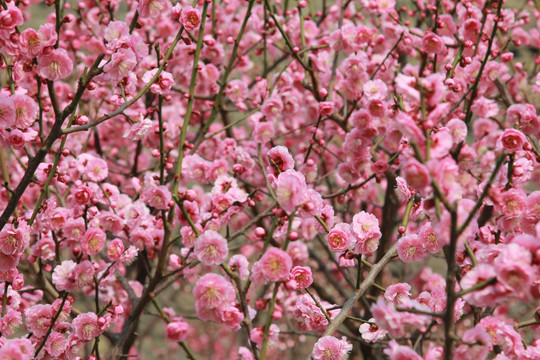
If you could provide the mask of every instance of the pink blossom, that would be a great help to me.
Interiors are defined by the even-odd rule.
[[[435,34],[431,32],[424,36],[424,37],[422,41],[422,46],[423,50],[429,54],[439,54],[445,49],[443,40],[438,36]]]
[[[269,150],[267,155],[270,165],[266,170],[276,176],[281,173],[294,168],[294,161],[287,148],[283,146],[276,146]]]
[[[15,105],[13,101],[12,97],[2,96],[4,95],[0,94],[0,128],[6,128],[11,127],[15,124],[16,116]]]
[[[309,295],[306,294],[299,297],[296,302],[293,311],[293,315],[298,323],[299,327],[303,330],[312,330],[320,333],[324,332],[329,323],[325,316],[315,302]],[[325,302],[320,302],[324,307]]]
[[[369,101],[376,100],[381,101],[386,100],[388,91],[386,84],[382,81],[378,79],[374,80],[367,81],[363,86],[364,95]]]
[[[410,158],[402,168],[403,176],[409,185],[413,188],[418,191],[424,191],[426,187],[430,184],[430,180],[429,173],[425,166],[416,160]]]
[[[17,229],[11,224],[7,224],[0,232],[0,253],[7,255],[16,255],[22,252],[28,246],[30,239],[30,229],[25,222],[21,222]]]
[[[25,310],[26,325],[29,331],[30,331],[36,336],[40,337],[44,336],[47,332],[49,328],[52,323],[52,319],[54,315],[52,305],[46,304],[39,304],[31,307]]]
[[[201,21],[201,14],[199,10],[194,8],[190,6],[185,6],[182,10],[180,18],[181,23],[187,31],[191,31],[198,27]]]
[[[0,359],[12,360],[29,360],[34,358],[34,346],[32,342],[28,339],[7,339],[4,341],[0,341],[1,346],[0,347]]]
[[[217,232],[212,230],[208,230],[197,238],[194,248],[194,253],[204,266],[211,266],[218,265],[225,261],[228,255],[228,249],[227,240]]]
[[[520,215],[524,211],[526,207],[527,197],[523,190],[519,189],[510,189],[501,194],[498,202],[498,206],[502,214],[509,217],[515,217]]]
[[[111,49],[116,49],[129,40],[129,26],[123,21],[111,21],[108,25],[104,32],[104,38],[107,43],[107,47]]]
[[[166,186],[162,185],[160,186],[153,186],[149,187],[144,190],[141,195],[141,199],[150,206],[160,210],[169,210],[169,203],[172,199],[172,195]]]
[[[242,321],[244,320],[244,315],[237,306],[231,305],[224,309],[218,308],[216,311],[216,321],[224,324],[234,331],[240,330]]]
[[[168,7],[167,1],[163,0],[140,0],[138,10],[141,17],[145,18],[149,17],[152,18],[156,18],[160,16]]]
[[[389,344],[389,348],[385,349],[384,353],[389,356],[389,359],[394,360],[399,360],[403,359],[412,360],[423,360],[421,356],[417,354],[414,350],[407,346],[399,345],[395,340],[391,340]]]
[[[430,221],[429,223],[424,224],[420,230],[418,234],[419,240],[423,243],[423,247],[432,254],[436,253],[441,250],[444,244],[438,239],[434,229],[432,227]]]
[[[228,263],[228,266],[234,271],[238,272],[240,280],[245,280],[249,278],[249,262],[245,256],[241,254],[236,254],[238,255],[233,255],[230,259]]]
[[[401,260],[407,263],[419,261],[427,257],[429,254],[424,247],[422,240],[415,234],[405,236],[401,237],[398,241],[398,254]]]
[[[72,73],[73,69],[73,63],[67,52],[63,49],[59,48],[60,49],[55,49],[46,55],[41,55],[38,59],[38,63],[37,67],[39,75],[48,80],[55,81],[61,80],[66,78]]]
[[[345,336],[340,340],[332,336],[323,336],[315,343],[312,354],[312,358],[315,360],[343,360],[347,359],[349,353],[352,349],[352,345],[347,342]]]
[[[395,191],[396,195],[401,202],[406,202],[410,199],[411,195],[411,191],[408,187],[406,180],[403,178],[398,176],[397,178],[396,176],[396,186]]]
[[[86,313],[83,313],[79,315],[73,320],[72,325],[75,334],[80,340],[88,341],[100,335],[103,331],[102,326],[99,324],[98,317],[95,313],[90,312]]]
[[[96,182],[100,182],[106,179],[108,175],[108,168],[107,164],[103,159],[92,157],[87,161],[85,168],[86,172],[85,174],[87,178],[91,181]]]
[[[32,125],[35,120],[36,120],[38,111],[38,107],[35,101],[31,98],[25,95],[15,95],[11,96],[15,109],[15,116],[16,114],[15,125],[21,129],[25,129]]]
[[[20,257],[19,254],[15,255],[7,255],[1,252],[0,253],[0,271],[4,272],[10,270],[14,268],[18,265]]]
[[[362,211],[354,216],[351,226],[351,231],[357,241],[355,248],[355,252],[369,256],[370,256],[375,252],[378,247],[379,241],[382,235],[380,231],[378,219],[373,215]]]
[[[181,342],[186,340],[189,327],[189,325],[184,321],[174,321],[166,325],[166,338],[172,341],[181,341]]]
[[[479,324],[473,328],[468,330],[463,334],[462,338],[467,344],[458,345],[454,353],[454,359],[475,360],[486,359],[490,350],[490,343],[491,337],[482,326]]]
[[[46,349],[48,353],[54,357],[60,357],[68,348],[68,340],[65,335],[59,332],[55,331],[49,335],[49,337],[47,340],[45,349]]]
[[[21,26],[24,22],[23,14],[21,10],[16,6],[10,3],[8,3],[7,9],[0,11],[0,28],[5,29],[12,29],[18,26]]]
[[[359,328],[359,331],[362,337],[366,342],[371,343],[377,342],[385,337],[387,333],[384,329],[380,329],[374,322],[375,318],[368,319],[371,323],[362,323]]]
[[[408,283],[399,283],[388,286],[384,295],[386,300],[396,305],[401,304],[409,300],[411,287]]]
[[[106,239],[106,234],[101,229],[97,228],[91,228],[86,231],[80,242],[82,251],[85,253],[92,256],[100,252],[104,247]]]
[[[313,282],[312,272],[310,267],[299,266],[295,266],[291,271],[290,276],[291,280],[289,281],[294,281],[295,284],[294,289],[303,289],[309,287]]]
[[[514,153],[522,149],[524,144],[528,141],[525,136],[522,132],[514,129],[506,129],[497,141],[497,147],[505,150],[511,153]]]
[[[15,332],[22,323],[22,317],[20,312],[15,310],[8,310],[4,316],[0,318],[0,331],[2,335],[8,337],[14,334]]]
[[[111,56],[111,60],[104,66],[104,72],[105,78],[115,81],[119,81],[129,75],[129,74],[137,64],[135,53],[130,49],[121,48],[115,53]]]
[[[225,307],[230,305],[235,301],[236,297],[234,289],[231,283],[222,276],[217,274],[209,273],[202,276],[197,282],[193,290],[193,292],[196,302],[202,306],[209,309],[214,309],[220,307]]]
[[[334,111],[335,107],[335,106],[334,102],[320,102],[319,105],[319,115],[323,117],[327,117],[331,116]]]
[[[292,267],[292,259],[287,253],[280,249],[274,247],[270,247],[264,254],[258,262],[260,265],[260,270],[262,275],[265,279],[273,282],[280,281],[287,281],[290,275],[290,271]]]
[[[257,122],[254,126],[253,132],[253,136],[254,140],[260,143],[265,143],[269,141],[275,135],[275,131],[274,124],[271,122]]]
[[[351,233],[351,225],[344,223],[340,223],[335,225],[334,229],[331,229],[327,236],[327,241],[329,246],[333,251],[337,251],[342,252],[353,246],[353,237]]]
[[[278,175],[276,183],[276,196],[282,209],[286,211],[288,215],[293,212],[297,206],[301,205],[308,200],[307,195],[307,187],[304,175],[301,173],[290,169]]]
[[[496,272],[492,266],[487,264],[480,264],[471,270],[461,279],[460,284],[461,288],[465,290],[470,288],[480,282],[496,277]],[[464,300],[473,305],[482,307],[485,306],[493,306],[501,299],[497,297],[497,294],[493,285],[490,285],[483,288],[467,294],[463,296]]]

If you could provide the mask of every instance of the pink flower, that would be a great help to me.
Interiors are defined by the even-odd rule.
[[[308,200],[307,195],[307,187],[303,173],[290,169],[278,175],[276,183],[276,196],[282,209],[290,215],[294,211],[297,206],[301,205]]]
[[[4,337],[8,337],[12,335],[22,323],[22,319],[21,312],[14,310],[9,310],[4,316],[0,318],[0,331]]]
[[[208,230],[197,238],[194,248],[194,253],[204,266],[211,266],[218,265],[225,261],[228,255],[228,247],[227,240],[217,232],[212,230]]]
[[[382,235],[380,231],[378,219],[373,215],[362,211],[354,216],[351,226],[351,231],[357,241],[354,251],[358,253],[370,256],[375,252],[378,247],[379,240]]]
[[[293,315],[302,330],[312,330],[321,333],[325,331],[329,323],[327,319],[315,302],[308,294],[306,294],[299,297],[297,300],[293,310]],[[323,307],[328,303],[320,302]]]
[[[20,255],[19,254],[15,255],[7,255],[1,252],[0,253],[0,272],[5,272],[10,270],[14,268],[18,265],[20,259]]]
[[[100,158],[92,157],[87,161],[85,168],[86,172],[85,173],[86,177],[91,181],[96,182],[100,182],[106,179],[108,175],[108,168],[107,164],[104,160]]]
[[[88,341],[100,335],[103,331],[100,326],[98,322],[98,317],[95,313],[90,312],[86,313],[83,313],[79,315],[73,320],[72,325],[75,334],[80,340]]]
[[[74,290],[82,287],[92,282],[95,270],[91,262],[87,260],[82,261],[81,263],[77,264],[71,260],[61,262],[63,263],[57,266],[56,266],[52,276],[53,283],[58,291],[66,291],[70,292]]]
[[[97,228],[89,228],[81,240],[80,244],[83,251],[85,253],[92,256],[100,252],[104,247],[106,240],[106,234],[101,229]]]
[[[304,289],[310,286],[313,282],[312,272],[310,267],[296,266],[291,270],[290,276],[291,280],[289,281],[294,281],[295,285],[294,289]]]
[[[182,10],[180,18],[180,22],[184,27],[187,31],[191,31],[198,27],[201,21],[201,14],[199,10],[194,8],[190,6],[185,6]]]
[[[266,121],[268,122],[258,122],[254,125],[253,134],[253,139],[257,142],[263,144],[271,140],[271,139],[275,134],[275,130],[274,125],[272,122]]]
[[[134,52],[130,49],[121,48],[111,56],[111,60],[104,66],[104,72],[105,78],[115,81],[119,81],[129,75],[129,74],[137,64],[137,60]]]
[[[454,359],[473,360],[479,360],[486,359],[491,349],[491,335],[484,329],[482,325],[478,324],[473,328],[466,331],[465,332],[462,337],[463,341],[467,343],[458,346],[454,353]]]
[[[16,117],[15,106],[12,98],[10,97],[4,96],[0,94],[0,128],[5,128],[12,127],[15,123]]]
[[[441,250],[444,244],[438,239],[434,229],[432,227],[430,222],[423,225],[418,234],[419,240],[423,243],[423,247],[431,253],[433,254]]]
[[[258,262],[260,265],[262,274],[265,279],[273,282],[280,281],[287,281],[289,278],[290,272],[292,265],[292,260],[290,256],[284,251],[278,248],[270,247],[265,253]]]
[[[44,337],[52,323],[53,313],[53,309],[52,305],[46,304],[47,305],[39,304],[31,307],[25,310],[26,327],[30,331],[37,337]]]
[[[104,32],[104,38],[106,41],[107,48],[112,49],[116,49],[129,40],[129,26],[123,21],[111,21],[108,25]]]
[[[410,199],[411,195],[411,191],[410,191],[406,181],[404,178],[398,176],[397,178],[396,176],[396,186],[395,191],[396,195],[401,202],[406,202]]]
[[[25,129],[32,125],[36,119],[38,111],[38,107],[36,103],[33,99],[26,95],[14,95],[10,97],[13,101],[15,109],[15,114],[16,118],[15,123],[16,126],[21,129]]]
[[[424,36],[424,37],[422,41],[422,47],[425,52],[429,54],[439,54],[444,50],[445,46],[444,42],[440,37],[435,34],[431,32]]]
[[[0,341],[0,359],[15,360],[29,360],[34,358],[34,351],[35,351],[33,343],[28,339],[7,339]]]
[[[162,185],[160,186],[152,186],[147,188],[142,192],[141,199],[148,205],[160,210],[169,210],[169,203],[172,199],[172,195],[166,186]]]
[[[124,251],[124,246],[123,242],[119,239],[114,239],[114,240],[110,242],[107,248],[107,254],[108,258],[112,261],[114,261],[118,260]]]
[[[46,343],[45,348],[49,354],[54,357],[59,358],[68,348],[68,340],[61,332],[53,331],[49,336]]]
[[[5,30],[14,29],[15,27],[23,25],[24,21],[23,14],[21,10],[16,6],[13,5],[13,3],[8,3],[7,9],[0,11],[0,29]]]
[[[527,196],[524,191],[520,189],[516,189],[512,188],[502,193],[497,204],[500,209],[501,214],[508,217],[514,217],[518,216],[526,209],[527,201]]]
[[[38,32],[31,28],[26,29],[21,33],[20,40],[21,49],[22,53],[31,58],[35,57],[41,54],[45,48],[53,46],[57,40],[57,34],[55,29],[55,25],[51,23],[45,23],[47,24],[41,25]]]
[[[0,233],[0,253],[7,255],[16,255],[24,251],[24,249],[28,246],[30,239],[30,229],[25,222],[21,222],[17,229],[11,224],[6,224]]]
[[[514,153],[522,149],[527,140],[524,134],[518,130],[513,129],[509,128],[511,129],[506,129],[500,137],[497,142],[497,147],[502,148],[510,153]]]
[[[409,300],[411,287],[408,283],[399,283],[388,286],[384,295],[384,296],[387,301],[397,305],[401,304]]]
[[[347,342],[345,336],[340,340],[332,336],[324,336],[319,339],[315,344],[313,349],[312,356],[313,360],[344,360],[348,358],[348,353],[352,350],[353,346]]]
[[[337,251],[342,252],[353,246],[353,237],[351,233],[351,225],[344,223],[337,223],[333,229],[331,229],[327,236],[327,241],[329,246],[333,251]]]
[[[149,17],[152,18],[156,18],[160,16],[168,7],[168,2],[165,0],[140,0],[138,10],[141,17],[145,18]]]
[[[384,352],[387,356],[388,355],[390,360],[400,360],[404,359],[411,360],[423,360],[423,358],[419,355],[412,349],[408,346],[400,345],[394,340],[391,340],[389,344],[389,348],[385,349]]]
[[[431,180],[430,181],[429,173],[426,167],[415,159],[410,159],[403,165],[402,169],[403,175],[408,184],[413,188],[418,191],[424,191],[426,187],[430,184]]]
[[[244,315],[237,306],[231,305],[224,309],[220,308],[216,309],[216,321],[224,324],[228,326],[231,330],[236,331],[240,330],[242,321],[244,320]]]
[[[72,73],[73,69],[73,63],[66,50],[60,48],[52,50],[49,54],[39,56],[38,59],[37,69],[40,76],[48,80],[55,81],[61,80],[66,78]]]
[[[267,172],[276,176],[281,173],[294,168],[294,161],[287,148],[283,146],[276,146],[268,151],[267,155],[270,165],[267,169]]]
[[[422,242],[420,238],[416,234],[412,234],[401,237],[398,241],[398,254],[401,260],[406,263],[414,262],[419,261],[423,259],[429,255],[429,254],[424,247]]]
[[[241,254],[236,254],[238,255],[233,255],[230,259],[228,265],[232,270],[238,272],[240,280],[245,280],[249,278],[249,262],[245,256]]]
[[[454,118],[449,121],[446,125],[446,126],[450,131],[451,136],[452,134],[453,144],[457,144],[465,140],[467,136],[468,131],[467,126],[464,121]]]
[[[280,97],[276,95],[272,95],[272,96],[266,99],[263,104],[261,108],[261,112],[268,118],[266,119],[272,120],[276,119],[279,114],[283,111],[283,103]]]
[[[377,79],[375,80],[371,80],[367,82],[363,85],[364,96],[365,96],[367,100],[372,101],[374,100],[379,101],[383,101],[387,99],[388,89],[386,85],[382,80]]]
[[[332,101],[328,102],[320,102],[319,105],[319,115],[322,117],[326,117],[330,116],[334,112],[335,106],[334,102],[330,102]]]
[[[231,283],[222,276],[217,274],[209,273],[202,276],[197,282],[193,289],[193,293],[196,301],[202,307],[210,309],[220,308],[224,308],[230,305],[235,301],[236,297],[234,289]]]
[[[174,321],[168,324],[167,323],[166,331],[166,335],[167,339],[174,341],[178,341],[182,342],[186,340],[189,327],[189,325],[184,321]]]
[[[152,93],[157,94],[163,94],[172,87],[174,80],[172,74],[163,70],[159,75],[156,81],[151,85],[150,89]],[[144,83],[149,84],[157,73],[158,68],[156,68],[146,72],[141,79]]]
[[[466,290],[483,281],[496,277],[496,273],[492,265],[485,264],[479,264],[467,273],[461,280],[460,285],[463,290]],[[503,298],[498,297],[494,286],[490,285],[478,290],[468,293],[463,296],[464,300],[473,305],[482,307],[485,306],[493,306]]]
[[[364,340],[369,343],[373,343],[378,341],[385,337],[388,331],[381,329],[374,323],[375,319],[371,318],[369,321],[373,324],[366,323],[362,323],[359,328],[359,332]]]
[[[531,253],[520,245],[512,243],[505,246],[503,250],[495,260],[493,265],[497,274],[498,281],[509,291],[511,291],[514,296],[520,296],[528,293],[530,285],[534,280],[534,270],[531,266]]]

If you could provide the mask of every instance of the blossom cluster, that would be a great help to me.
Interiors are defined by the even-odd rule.
[[[348,358],[496,360],[540,358],[540,97],[540,12],[537,2],[424,0],[287,1],[88,0],[76,1],[0,0],[0,359],[160,358],[182,350],[188,359],[282,359],[344,360]]]

